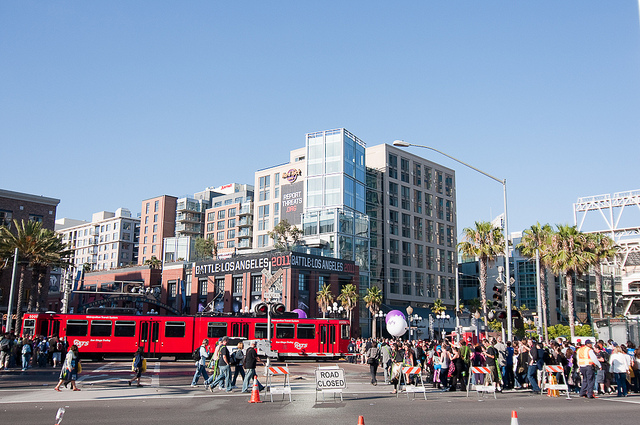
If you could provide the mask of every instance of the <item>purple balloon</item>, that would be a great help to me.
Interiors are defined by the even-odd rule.
[[[300,309],[295,309],[291,312],[297,313],[298,314],[298,318],[307,318],[307,316],[306,312]]]
[[[392,310],[387,314],[385,318],[385,322],[388,323],[391,318],[399,316],[402,317],[406,322],[406,318],[405,316],[401,311],[397,310]]]

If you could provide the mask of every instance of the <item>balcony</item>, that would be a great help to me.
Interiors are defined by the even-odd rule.
[[[247,216],[240,218],[237,223],[238,223],[238,227],[253,226],[253,220],[252,216]]]

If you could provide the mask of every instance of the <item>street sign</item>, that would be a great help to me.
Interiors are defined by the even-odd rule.
[[[337,369],[318,369],[315,371],[316,379],[316,391],[325,390],[346,389],[346,381],[344,375],[344,369]]]

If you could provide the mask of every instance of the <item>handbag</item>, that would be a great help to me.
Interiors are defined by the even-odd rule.
[[[77,373],[81,373],[82,371],[82,366],[80,361],[78,361],[77,366]]]

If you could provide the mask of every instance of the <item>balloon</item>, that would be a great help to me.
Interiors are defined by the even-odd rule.
[[[405,316],[401,311],[397,310],[392,310],[387,314],[385,318],[385,322],[388,323],[390,320],[391,319],[395,317],[400,317],[406,321],[406,317]]]
[[[390,319],[387,323],[387,329],[388,333],[392,335],[397,337],[401,336],[406,333],[408,326],[406,321],[403,317],[395,316]]]
[[[306,312],[300,309],[295,309],[291,312],[297,313],[298,314],[298,318],[307,318],[307,316]]]

